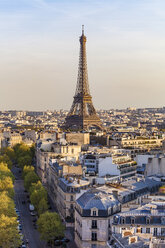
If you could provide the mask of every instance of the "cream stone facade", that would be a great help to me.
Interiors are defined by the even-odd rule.
[[[122,138],[121,143],[122,147],[137,148],[148,148],[161,147],[162,145],[162,143],[163,139],[161,139],[154,137],[147,138],[143,137],[137,137],[133,139],[132,138],[128,139],[129,138]]]
[[[57,198],[59,187],[58,189],[59,180],[60,178],[65,176],[70,177],[74,176],[81,177],[82,175],[82,166],[80,165],[67,164],[66,162],[57,160],[58,159],[50,159],[48,169],[46,174],[47,178],[47,186],[49,191],[49,195],[56,206],[57,204]],[[73,197],[74,199],[74,194]]]
[[[79,145],[85,145],[90,144],[90,137],[89,133],[66,133],[65,136],[67,142],[70,143],[75,143]]]
[[[155,175],[165,177],[165,156],[159,156],[161,157],[156,157],[150,158],[148,159],[148,163],[146,165],[145,171],[145,175],[146,177]]]
[[[60,178],[58,183],[57,190],[57,199],[56,203],[58,210],[60,214],[63,219],[67,219],[70,221],[74,221],[75,215],[75,202],[77,197],[79,196],[89,188],[90,184],[90,182],[86,180],[71,178],[72,177],[68,178]]]
[[[76,161],[80,158],[79,157],[81,151],[81,147],[80,145],[76,145],[68,144],[64,145],[57,143],[56,143],[52,145],[52,149],[53,149],[55,153],[61,155],[63,157],[65,157],[65,160],[71,160]]]
[[[111,229],[112,215],[121,211],[121,205],[117,199],[111,194],[100,192],[96,190],[89,190],[79,197],[76,202],[75,213],[75,240],[77,247],[82,248],[89,248],[93,247],[100,248],[106,247],[106,243],[109,239],[111,234]]]
[[[7,132],[9,131],[3,133],[4,138],[3,142],[3,146],[8,146],[12,147],[17,144],[20,144],[22,141],[22,137],[20,133],[12,132]]]

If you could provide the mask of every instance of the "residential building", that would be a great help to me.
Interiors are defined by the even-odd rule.
[[[165,177],[165,156],[161,155],[159,156],[158,156],[151,158],[148,159],[148,163],[146,165],[145,171],[145,175],[146,177],[153,176]]]
[[[111,232],[110,226],[112,215],[121,211],[121,203],[115,198],[113,194],[109,194],[100,191],[96,189],[93,189],[88,191],[83,194],[76,200],[75,213],[75,240],[77,247],[82,248],[94,247],[98,248],[105,247],[108,239],[110,238]]]
[[[154,201],[150,203],[131,211],[120,213],[114,216],[112,226],[112,230],[113,234],[122,234],[123,232],[123,236],[129,235],[128,234],[128,232],[132,232],[133,235],[147,238],[151,240],[152,237],[165,239],[165,201],[161,201],[157,200],[159,201]]]
[[[88,189],[90,185],[90,182],[86,180],[80,179],[78,178],[65,176],[65,178],[59,178],[58,182],[57,195],[56,204],[59,212],[62,218],[68,221],[73,221],[74,223],[75,211],[75,204],[76,198]]]

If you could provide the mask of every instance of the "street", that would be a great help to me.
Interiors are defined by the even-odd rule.
[[[46,248],[48,247],[46,243],[46,242],[40,240],[39,232],[35,229],[33,225],[33,221],[35,217],[30,215],[28,198],[27,197],[28,194],[26,193],[25,192],[23,180],[21,178],[21,173],[19,173],[20,168],[14,167],[13,166],[12,171],[16,179],[15,182],[14,186],[15,194],[15,200],[16,208],[19,210],[20,214],[20,223],[22,226],[22,231],[21,231],[24,237],[24,242],[27,238],[29,242],[26,246],[28,248]],[[70,243],[67,243],[67,248],[77,248],[77,247],[74,242],[74,229],[72,228],[66,228],[65,235],[65,237],[70,239]],[[53,205],[50,199],[49,198],[50,204],[51,206],[53,211],[56,211],[56,209]],[[25,204],[22,204],[22,201],[25,201]]]
[[[21,178],[20,180],[19,169],[17,168],[13,168],[12,172],[13,172],[15,176],[18,180],[15,180],[14,188],[15,190],[15,201],[16,207],[20,212],[20,223],[22,226],[22,231],[24,238],[24,240],[28,239],[29,243],[28,245],[27,243],[27,248],[46,248],[46,243],[40,240],[39,234],[37,230],[35,229],[33,225],[33,221],[32,221],[34,217],[30,215],[28,199],[27,198],[27,193],[24,192],[23,180]],[[25,204],[22,204],[22,200],[23,202],[25,199]]]

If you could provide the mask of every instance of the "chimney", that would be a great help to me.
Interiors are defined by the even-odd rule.
[[[118,200],[118,191],[117,190],[113,190],[112,193]]]

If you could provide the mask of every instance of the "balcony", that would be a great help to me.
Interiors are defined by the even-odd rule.
[[[97,229],[97,225],[93,225],[92,224],[91,229]]]

